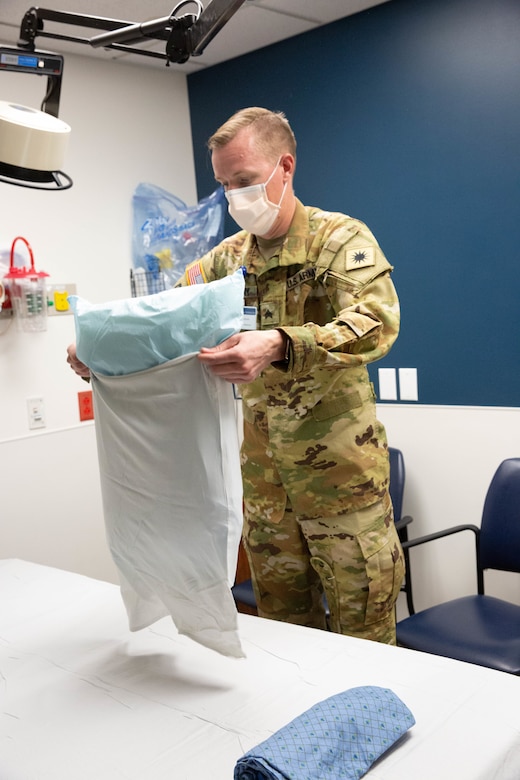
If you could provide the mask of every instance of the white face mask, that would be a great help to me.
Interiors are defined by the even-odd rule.
[[[288,182],[285,183],[279,203],[275,204],[268,199],[266,188],[274,174],[281,158],[280,157],[266,182],[246,187],[230,189],[225,194],[228,201],[228,212],[241,228],[255,235],[265,236],[272,227],[278,215]]]

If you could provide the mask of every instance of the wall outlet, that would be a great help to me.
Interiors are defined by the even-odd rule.
[[[94,419],[94,408],[93,404],[92,391],[88,390],[89,391],[84,391],[78,392],[79,415],[80,421],[85,421]]]
[[[26,402],[27,406],[28,419],[29,429],[33,429],[44,428],[46,425],[44,403],[43,398],[39,397],[32,398],[28,398]]]
[[[400,399],[410,401],[418,401],[418,391],[417,368],[399,368],[398,374],[399,374]]]
[[[379,388],[379,400],[397,400],[397,393],[396,372],[396,368],[378,368]]]

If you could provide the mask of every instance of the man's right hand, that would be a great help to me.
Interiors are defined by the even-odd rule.
[[[90,377],[90,369],[83,363],[77,358],[76,351],[76,345],[77,344],[73,343],[68,346],[67,351],[67,361],[74,372],[79,376],[83,378],[87,378]]]

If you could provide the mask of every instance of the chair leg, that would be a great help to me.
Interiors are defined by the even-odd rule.
[[[415,611],[413,600],[412,582],[409,550],[403,546],[403,555],[405,563],[405,579],[401,590],[405,592],[406,596],[407,607],[409,615],[413,615]],[[399,534],[400,540],[403,544],[408,541],[408,530],[407,526],[400,529]]]
[[[411,576],[410,559],[409,552],[406,548],[403,552],[404,556],[406,570],[405,577],[404,589],[406,594],[407,607],[410,615],[415,614],[415,609],[413,601],[412,581]]]

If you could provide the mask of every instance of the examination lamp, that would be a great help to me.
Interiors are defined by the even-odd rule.
[[[72,187],[72,179],[61,170],[70,133],[70,127],[58,118],[60,92],[63,69],[63,57],[57,54],[36,51],[28,53],[15,48],[0,46],[0,70],[47,76],[47,89],[40,111],[17,103],[0,101],[0,181],[34,189],[57,191]]]

